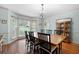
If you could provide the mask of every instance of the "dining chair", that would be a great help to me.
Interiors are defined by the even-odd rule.
[[[29,53],[30,52],[29,47],[30,49],[30,41],[29,36],[27,31],[25,31],[26,42],[25,47],[26,45],[27,51],[25,52]]]
[[[40,53],[44,53],[42,54],[46,53],[44,54],[48,53],[47,54],[57,53],[57,46],[56,45],[52,45],[51,43],[50,34],[42,33],[38,33],[38,36],[40,45],[39,50],[40,48]]]
[[[35,54],[36,52],[37,54],[36,50],[38,49],[38,46],[39,42],[38,42],[36,37],[34,37],[34,32],[29,32],[30,44],[30,48],[31,52]]]

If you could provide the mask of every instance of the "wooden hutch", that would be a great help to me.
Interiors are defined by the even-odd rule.
[[[56,22],[56,30],[54,31],[59,31],[55,33],[58,33],[59,35],[63,35],[67,38],[63,41],[66,42],[71,42],[71,18],[66,18],[62,19],[57,19]]]

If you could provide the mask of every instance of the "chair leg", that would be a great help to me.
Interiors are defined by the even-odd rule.
[[[30,53],[33,53],[32,48],[33,50],[33,47],[30,42]]]
[[[40,48],[38,45],[38,53],[40,54],[41,53]]]
[[[41,54],[44,54],[44,50],[41,49]]]
[[[33,52],[35,55],[35,46],[33,44]]]
[[[40,54],[40,50],[38,45],[37,47],[37,51],[39,55]]]
[[[39,54],[42,54],[41,48],[39,48]]]
[[[26,53],[28,53],[29,43],[27,40],[25,45],[26,49]]]

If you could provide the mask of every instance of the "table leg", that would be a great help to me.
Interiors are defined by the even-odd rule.
[[[63,53],[62,52],[62,41],[59,45],[59,54]]]

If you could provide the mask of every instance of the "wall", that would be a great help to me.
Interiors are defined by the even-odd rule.
[[[50,23],[49,23],[50,25],[49,29],[52,29],[52,31],[56,28],[56,24],[54,23],[56,23],[56,19],[67,18],[72,18],[72,42],[79,44],[79,11],[77,10],[75,11],[71,11],[67,13],[62,14],[55,16],[49,17],[47,20],[49,21],[50,19]]]
[[[32,23],[31,20],[36,20],[37,21],[36,25],[36,29],[38,29],[34,31],[39,31],[38,27],[39,23],[37,18],[35,18],[23,15],[17,13],[5,8],[0,6],[0,34],[4,34],[4,37],[3,38],[5,42],[10,42],[8,41],[12,40],[12,38],[20,35],[24,35],[25,33],[24,32],[20,33],[17,32],[21,32],[20,29],[20,24],[19,24],[20,22],[22,26],[26,28],[27,22],[28,20],[30,23],[31,24]],[[7,24],[2,24],[1,21],[3,19],[7,20]],[[23,30],[24,30],[24,29],[23,28]],[[32,29],[31,28],[31,30],[32,30]]]
[[[0,27],[0,32],[5,33],[6,32],[7,34],[8,28],[7,28],[8,24],[3,24],[1,23],[1,20],[7,20],[9,18],[7,17],[8,16],[8,12],[2,8],[0,8],[0,26],[2,26]],[[1,27],[3,27],[3,29]],[[6,29],[6,30],[5,29]],[[4,31],[5,30],[5,31]]]
[[[8,36],[7,38],[8,34],[7,36],[8,32],[8,23],[4,24],[1,22],[1,20],[8,20],[8,10],[4,8],[0,7],[0,30],[0,34],[3,34],[3,38],[6,39],[7,42]]]

